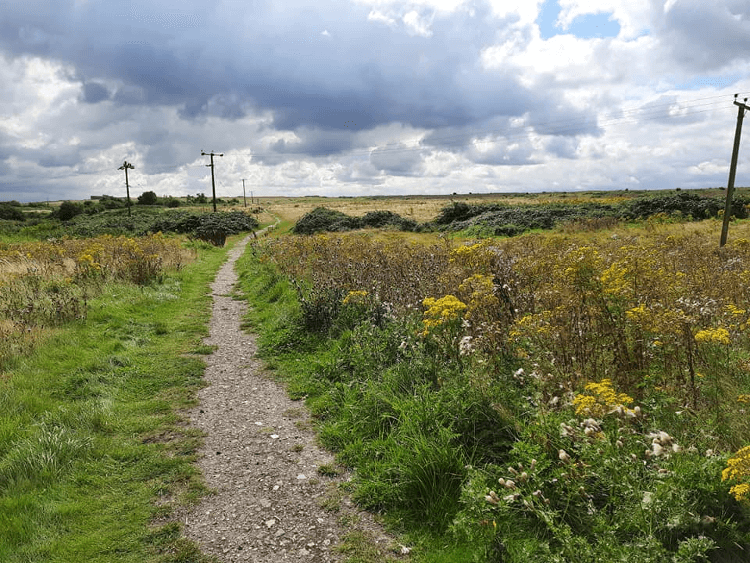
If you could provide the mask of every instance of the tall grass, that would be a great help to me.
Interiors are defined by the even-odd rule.
[[[12,359],[29,351],[43,329],[86,318],[89,300],[100,294],[107,282],[122,281],[143,285],[158,281],[170,270],[178,270],[195,258],[195,251],[184,247],[178,239],[155,235],[137,238],[105,236],[89,239],[63,239],[32,243],[0,244],[0,334],[3,338],[0,347],[0,369]]]

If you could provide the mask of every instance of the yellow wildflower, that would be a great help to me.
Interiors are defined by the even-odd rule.
[[[729,480],[740,481],[750,476],[750,446],[745,446],[736,452],[733,457],[727,459],[727,466],[722,472],[722,480],[725,481]],[[748,500],[750,497],[750,484],[742,482],[735,485],[730,489],[730,493],[739,501]]]
[[[720,327],[713,329],[705,329],[698,331],[695,335],[696,342],[703,343],[716,343],[726,345],[730,345],[730,339],[729,332],[725,329]]]
[[[617,393],[612,386],[611,380],[606,378],[598,382],[591,382],[586,385],[585,390],[590,394],[580,394],[576,395],[573,401],[577,415],[586,415],[594,417],[600,417],[615,412],[627,414],[634,414],[634,411],[625,406],[633,403],[633,398],[624,393]]]
[[[365,300],[368,295],[368,292],[364,290],[354,290],[349,292],[345,297],[342,302],[344,304],[350,304],[348,303],[357,304],[362,304]]]
[[[422,305],[428,309],[424,313],[423,323],[425,327],[425,334],[431,329],[437,327],[449,321],[459,318],[462,312],[467,309],[467,305],[459,300],[453,295],[447,295],[439,299],[431,298],[425,298]]]

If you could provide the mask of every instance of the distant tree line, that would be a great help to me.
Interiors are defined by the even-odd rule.
[[[81,214],[93,215],[107,210],[127,208],[127,200],[124,198],[106,195],[102,195],[82,202],[64,201],[57,209],[52,212],[51,217],[65,222]],[[185,205],[200,205],[210,203],[211,200],[202,193],[198,193],[194,196],[187,195],[184,203],[178,198],[171,196],[158,197],[154,191],[146,191],[137,197],[135,204],[142,206],[157,206],[175,208]],[[238,204],[239,200],[234,198],[227,201],[217,198],[217,204]],[[0,218],[7,218],[1,215]]]

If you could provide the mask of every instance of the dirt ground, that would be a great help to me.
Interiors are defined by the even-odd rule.
[[[211,286],[214,303],[209,337],[204,343],[217,347],[208,359],[205,377],[208,386],[199,393],[199,405],[189,413],[191,423],[206,433],[198,464],[212,493],[184,518],[186,536],[196,541],[204,552],[223,562],[324,562],[345,560],[337,548],[349,532],[360,530],[372,545],[383,553],[383,560],[390,559],[403,548],[386,535],[371,515],[358,510],[341,491],[340,484],[349,478],[345,473],[337,474],[333,457],[317,446],[304,403],[291,401],[283,388],[264,374],[260,362],[255,358],[256,346],[254,336],[239,329],[246,304],[230,297],[237,278],[233,266],[248,242],[250,236],[236,245]]]

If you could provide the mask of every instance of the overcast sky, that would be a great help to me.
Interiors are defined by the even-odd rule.
[[[417,0],[409,2],[382,0],[179,0],[0,0],[0,200],[36,201],[85,198],[100,194],[125,196],[124,173],[118,169],[126,159],[136,167],[130,174],[132,196],[151,190],[160,195],[211,194],[209,160],[200,151],[224,153],[215,163],[219,196],[241,196],[244,178],[248,195],[371,195],[683,188],[726,186],[737,114],[732,95],[750,96],[750,2],[746,0]],[[741,151],[736,185],[750,185],[750,147]]]

